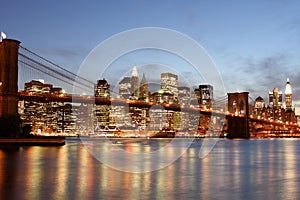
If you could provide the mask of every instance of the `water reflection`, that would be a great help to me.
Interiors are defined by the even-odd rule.
[[[277,140],[220,140],[209,155],[203,159],[199,159],[198,155],[202,140],[195,141],[182,157],[161,170],[145,173],[127,173],[115,170],[101,163],[88,153],[84,145],[77,140],[68,140],[66,145],[62,147],[32,147],[0,148],[0,199],[109,199],[184,199],[188,198],[197,199],[205,199],[210,198],[219,199],[296,199],[300,197],[298,187],[300,180],[300,140],[275,139]],[[139,142],[121,144],[122,148],[131,151],[151,151],[151,145]],[[111,152],[103,146],[97,144],[94,148],[99,148],[109,156],[114,156],[114,152]],[[166,145],[164,140],[153,140],[156,149],[159,145]],[[179,150],[173,149],[164,152],[166,156]],[[143,163],[142,167],[151,168],[151,163]],[[123,165],[136,164],[125,159]]]

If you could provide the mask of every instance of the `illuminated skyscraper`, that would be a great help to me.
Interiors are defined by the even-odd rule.
[[[161,89],[169,92],[174,95],[174,98],[177,98],[178,96],[178,76],[174,74],[170,73],[162,73],[161,76]]]
[[[102,80],[98,80],[96,86],[95,84],[94,96],[96,97],[109,98],[110,96],[110,86],[106,80],[104,79]]]
[[[255,103],[254,108],[257,109],[261,110],[265,107],[265,103],[264,99],[260,96],[255,99]]]
[[[285,90],[285,98],[286,110],[292,110],[292,89],[288,78],[287,80]]]
[[[190,101],[190,89],[189,87],[181,86],[183,87],[178,87],[178,100],[180,105],[183,106],[189,105]]]
[[[96,129],[100,127],[102,128],[109,125],[109,119],[111,107],[110,105],[96,105],[95,108],[95,122],[94,124]],[[98,80],[96,86],[95,84],[94,96],[97,97],[106,98],[110,98],[110,86],[106,80],[104,79],[102,80]]]
[[[189,113],[187,112],[179,112],[175,111],[174,114],[174,129],[177,130],[187,130],[189,127],[189,121],[190,123],[189,117]],[[183,87],[178,87],[178,101],[181,107],[190,107],[191,96],[189,87],[181,86]]]
[[[124,98],[126,99],[130,99],[128,98],[132,95],[131,90],[131,78],[129,77],[124,77],[119,83],[119,95]]]
[[[199,85],[200,97],[199,101],[200,107],[209,108],[211,108],[213,99],[213,86],[209,85]]]
[[[281,108],[282,106],[282,92],[277,89],[279,88],[274,88],[272,92],[270,90],[269,95],[269,105],[272,109],[273,107],[276,108]]]
[[[263,113],[263,112],[265,108],[265,100],[260,96],[256,98],[254,104],[254,110],[253,114],[257,116],[261,116],[260,117],[264,116]]]
[[[72,104],[63,105],[65,103],[57,101],[43,102],[31,100],[32,101],[24,101],[19,103],[24,105],[22,110],[20,110],[20,114],[25,124],[31,125],[33,132],[51,133],[53,132],[58,133],[67,132],[69,133],[75,130],[75,120],[74,116],[72,112]],[[51,84],[47,84],[42,80],[33,80],[30,82],[25,83],[24,91],[34,95],[39,94],[47,94],[63,96],[64,94],[62,88],[54,88]]]

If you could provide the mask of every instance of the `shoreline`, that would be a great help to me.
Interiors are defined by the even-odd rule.
[[[17,139],[11,138],[0,138],[0,147],[7,146],[61,146],[65,145],[65,137],[61,137],[53,138],[55,137],[48,138],[41,137],[37,138],[15,138]]]

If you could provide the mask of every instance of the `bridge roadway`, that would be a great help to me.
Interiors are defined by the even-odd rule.
[[[147,108],[158,109],[162,107],[167,110],[179,111],[184,112],[190,112],[188,113],[196,112],[209,115],[213,114],[215,116],[220,116],[224,117],[226,113],[224,112],[213,110],[206,109],[187,106],[183,107],[177,104],[161,103],[159,104],[152,102],[148,102],[141,100],[134,100],[119,98],[104,98],[96,97],[85,95],[59,94],[50,94],[48,93],[38,94],[30,92],[19,91],[19,99],[21,100],[41,102],[62,102],[83,103],[87,104],[106,105],[125,106],[143,108]],[[158,105],[160,106],[154,106]]]
[[[80,103],[102,105],[109,105],[124,106],[144,108],[158,109],[162,107],[167,110],[179,111],[183,112],[196,113],[200,113],[204,115],[209,115],[221,117],[226,117],[226,119],[231,118],[244,118],[244,115],[238,115],[226,112],[208,109],[186,106],[186,107],[176,104],[163,103],[159,104],[152,102],[148,102],[140,100],[131,100],[119,98],[102,98],[85,95],[60,94],[50,94],[48,93],[38,94],[31,92],[18,91],[20,100],[41,102],[45,102],[45,103],[54,101],[59,102],[67,102]],[[254,122],[261,123],[265,125],[284,126],[289,128],[300,129],[300,125],[296,123],[292,123],[276,121],[267,119],[250,116],[249,118],[249,122]]]

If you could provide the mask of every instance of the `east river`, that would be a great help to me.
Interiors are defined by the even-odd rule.
[[[219,139],[207,156],[201,157],[199,153],[204,140],[194,140],[186,150],[180,143],[168,146],[172,140],[165,139],[111,140],[109,146],[103,140],[97,139],[85,142],[78,139],[68,138],[65,146],[57,147],[6,147],[0,149],[0,199],[145,199],[300,199],[300,139],[287,139],[235,140]],[[143,160],[139,162],[140,157],[133,160],[127,158],[122,160],[117,157],[115,147],[131,155],[135,155],[139,152],[146,152],[143,156]],[[166,146],[170,150],[165,150],[159,153],[159,157],[147,158],[147,153],[157,151]],[[166,159],[179,152],[183,154],[173,161]],[[111,160],[101,160],[107,155]],[[174,139],[180,141],[183,139]]]

